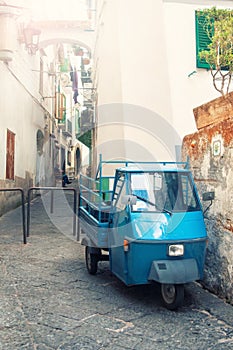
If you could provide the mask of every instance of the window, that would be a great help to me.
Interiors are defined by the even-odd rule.
[[[197,10],[195,13],[196,33],[196,66],[199,68],[204,68],[209,69],[210,67],[208,63],[203,59],[199,59],[199,54],[201,51],[208,50],[208,46],[211,42],[211,40],[207,32],[207,29],[209,32],[211,28],[206,28],[205,23],[205,17],[204,15],[200,16],[198,16]]]
[[[56,118],[60,121],[58,122],[64,123],[66,119],[66,98],[64,94],[59,92],[56,93],[55,104],[55,118]]]
[[[217,10],[221,11],[216,14],[210,14],[202,12],[203,13],[197,13],[200,11],[195,11],[196,35],[196,64],[197,68],[204,68],[209,69],[211,68],[204,58],[200,58],[199,54],[203,51],[209,51],[209,46],[214,40],[214,36],[216,28],[217,28],[216,34],[219,30],[220,27],[224,32],[224,26],[223,24],[225,20],[231,16],[232,11],[229,12],[229,14],[223,12],[226,10]],[[229,36],[226,30],[226,42],[221,49],[221,42],[219,48],[215,48],[219,51],[220,58],[221,55],[226,56],[226,53],[230,54],[227,46],[227,40],[229,40]],[[225,71],[229,71],[229,65],[221,64],[221,58],[220,63],[221,70]],[[230,48],[230,53],[232,52],[232,43],[231,39],[229,44]],[[211,69],[216,69],[215,63],[213,64]],[[219,24],[222,23],[222,25]]]
[[[197,200],[195,192],[192,184],[188,175],[187,174],[185,175],[181,175],[181,180],[182,198],[185,209],[186,207],[188,211],[191,211],[200,210],[199,204]]]
[[[15,149],[15,134],[9,130],[7,130],[7,141],[6,160],[6,179],[13,180],[14,180],[14,167]]]
[[[180,212],[200,210],[199,203],[189,173],[183,172],[169,171],[165,172],[161,171],[160,172],[138,173],[131,174],[131,193],[137,197],[137,203],[132,207],[133,211],[163,212]]]
[[[184,211],[193,211],[200,210],[199,204],[197,198],[192,182],[190,178],[189,173],[169,172],[165,172],[164,175],[163,187],[164,197],[164,208],[171,211],[175,212]]]
[[[154,194],[154,180],[155,178],[154,173],[133,173],[135,174],[131,174],[131,188],[132,194],[136,196],[137,197],[137,201],[135,205],[133,205],[133,211],[155,211],[155,205],[152,204],[155,203]]]

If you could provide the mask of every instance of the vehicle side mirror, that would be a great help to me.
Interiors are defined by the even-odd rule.
[[[213,191],[209,192],[206,192],[202,194],[202,200],[205,201],[210,201],[210,203],[208,207],[204,210],[204,214],[205,214],[212,204],[213,199],[214,201],[215,196],[215,192]]]
[[[122,195],[121,202],[122,204],[129,205],[135,205],[137,201],[137,197],[133,195],[124,195],[123,197]]]
[[[213,191],[211,192],[206,192],[202,194],[202,200],[205,201],[210,201],[214,200],[215,196],[215,192]]]

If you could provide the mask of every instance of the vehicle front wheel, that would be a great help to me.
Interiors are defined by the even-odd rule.
[[[164,303],[168,310],[175,310],[180,306],[183,304],[184,296],[184,285],[182,284],[161,284],[161,293],[163,300]]]
[[[85,255],[86,265],[87,269],[90,274],[95,275],[97,273],[98,265],[98,255],[96,254],[91,253],[91,251],[90,247],[86,246],[85,249]]]

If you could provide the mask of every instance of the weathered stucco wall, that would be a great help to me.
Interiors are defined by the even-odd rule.
[[[233,252],[232,248],[233,244],[233,219],[232,215],[233,209],[233,92],[226,98],[219,98],[194,110],[195,118],[198,130],[196,133],[186,136],[183,141],[183,157],[190,156],[190,162],[196,184],[200,194],[207,191],[215,191],[215,199],[212,205],[205,215],[206,217],[205,221],[209,237],[209,243],[207,251],[204,285],[210,290],[222,297],[233,304]],[[208,202],[203,202],[204,209],[208,206]]]

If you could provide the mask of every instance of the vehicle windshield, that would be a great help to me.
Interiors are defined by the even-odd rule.
[[[170,214],[174,212],[195,211],[200,210],[200,207],[189,173],[183,172],[160,171],[156,172],[131,173],[130,186],[130,190],[131,194],[137,197],[136,204],[132,205],[133,211],[147,211],[166,212]]]

